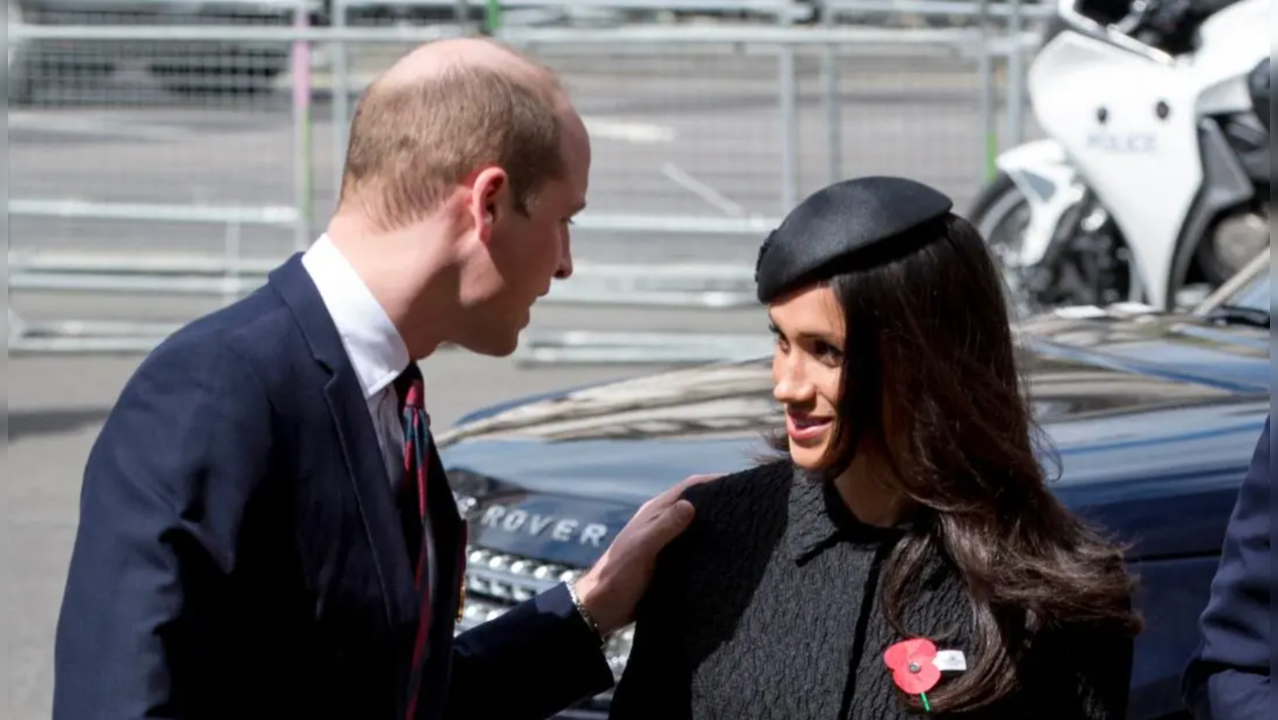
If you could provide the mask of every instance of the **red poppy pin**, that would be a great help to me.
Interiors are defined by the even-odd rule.
[[[942,670],[935,664],[937,649],[934,643],[924,638],[919,638],[896,643],[887,650],[884,655],[885,664],[893,671],[893,678],[896,685],[907,694],[921,696],[925,711],[930,712],[930,705],[926,695],[940,680]]]

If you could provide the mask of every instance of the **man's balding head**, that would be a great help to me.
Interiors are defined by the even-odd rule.
[[[576,118],[567,97],[552,70],[509,48],[487,39],[459,38],[428,43],[407,54],[370,85],[357,106],[352,122],[342,190],[342,205],[356,203],[377,224],[388,230],[418,220],[432,211],[462,183],[486,166],[499,166],[509,175],[510,189],[522,213],[544,181],[563,175],[562,138],[566,123]]]
[[[415,83],[452,69],[465,68],[481,68],[518,78],[549,93],[559,92],[562,88],[552,69],[509,47],[489,39],[477,38],[455,38],[428,43],[420,46],[401,58],[379,78],[375,85],[390,87]]]

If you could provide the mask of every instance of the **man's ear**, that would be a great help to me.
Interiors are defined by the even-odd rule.
[[[481,241],[487,242],[490,237],[495,223],[500,219],[505,208],[509,207],[508,198],[510,184],[506,171],[496,167],[488,167],[477,174],[471,189],[471,195],[468,208]]]

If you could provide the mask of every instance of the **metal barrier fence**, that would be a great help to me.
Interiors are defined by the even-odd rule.
[[[751,268],[758,241],[804,194],[845,175],[891,172],[930,181],[967,203],[986,175],[993,150],[1022,136],[1021,59],[1038,41],[1021,23],[1042,16],[1036,6],[942,2],[907,3],[831,0],[815,21],[790,0],[755,0],[754,19],[690,23],[633,19],[602,28],[502,24],[491,33],[555,66],[572,90],[594,140],[591,209],[576,225],[577,275],[544,299],[556,330],[535,327],[518,351],[524,362],[684,362],[719,359],[759,351],[760,337]],[[144,352],[184,321],[260,286],[268,269],[312,241],[334,203],[352,100],[373,75],[416,43],[474,32],[474,18],[405,26],[360,16],[361,0],[332,0],[330,27],[311,27],[311,15],[261,1],[251,18],[56,18],[10,26],[23,103],[10,111],[10,352]],[[127,68],[103,84],[66,71],[67,58]],[[578,0],[572,4],[632,13],[656,0]],[[947,27],[902,27],[884,15],[947,17]],[[879,26],[847,25],[855,17],[872,17]],[[463,13],[465,3],[433,3]]]

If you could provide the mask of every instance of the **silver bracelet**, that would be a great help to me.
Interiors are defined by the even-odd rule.
[[[581,601],[572,583],[565,583],[571,600],[579,615],[599,640],[601,646],[607,641],[597,622]]]

